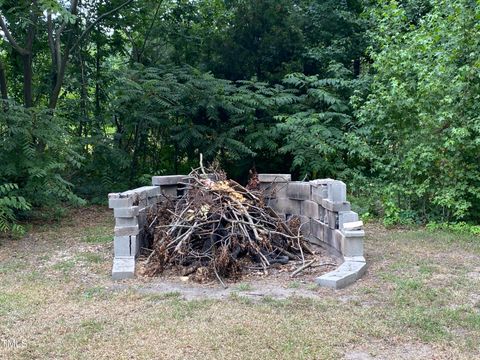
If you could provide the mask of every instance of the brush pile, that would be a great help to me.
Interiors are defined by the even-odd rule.
[[[265,205],[263,196],[254,175],[246,188],[232,180],[228,180],[222,171],[208,169],[209,177],[202,168],[193,171],[185,178],[183,195],[177,199],[169,199],[148,215],[146,230],[151,242],[151,253],[146,262],[145,274],[151,276],[161,273],[168,268],[180,268],[181,275],[187,275],[196,272],[204,272],[207,277],[215,277],[223,284],[222,278],[235,278],[248,268],[262,269],[266,271],[273,264],[285,264],[290,260],[304,260],[304,252],[311,252],[299,232],[300,222],[298,218],[294,218],[287,222],[278,216],[275,212]]]

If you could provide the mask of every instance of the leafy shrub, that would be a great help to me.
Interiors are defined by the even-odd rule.
[[[14,195],[14,191],[18,191],[18,186],[15,184],[8,183],[6,184],[0,184],[0,233],[4,233],[11,232],[15,234],[19,234],[23,233],[23,228],[19,225],[15,223],[15,211],[25,211],[30,209],[30,204],[22,196],[18,196]]]
[[[478,24],[480,9],[475,3],[467,0],[432,0],[430,11],[413,21],[407,9],[395,1],[379,2],[372,12],[377,27],[371,31],[377,47],[371,51],[374,72],[371,93],[358,113],[362,130],[357,147],[362,149],[364,158],[371,160],[370,175],[384,185],[384,202],[389,223],[400,220],[400,210],[405,210],[423,221],[433,220],[448,221],[463,219],[478,220],[480,216],[480,163],[477,158],[480,151],[480,104],[478,97],[480,86],[478,51],[480,47],[480,28]]]
[[[62,175],[69,170],[80,165],[80,158],[73,148],[71,139],[65,130],[66,126],[62,121],[62,117],[52,113],[49,109],[35,108],[27,109],[12,102],[3,104],[0,120],[0,174],[0,182],[15,184],[15,193],[24,198],[25,202],[19,201],[20,197],[7,208],[15,209],[18,204],[22,210],[26,210],[27,203],[33,206],[50,206],[65,201],[75,204],[82,204],[83,200],[72,192],[72,184]],[[8,212],[11,216],[14,212]]]

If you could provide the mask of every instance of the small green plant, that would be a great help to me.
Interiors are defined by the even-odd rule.
[[[442,230],[444,231],[448,231],[456,233],[467,234],[476,236],[480,236],[480,225],[476,225],[463,222],[455,222],[447,223],[449,222],[441,223],[435,222],[431,222],[426,225],[426,230],[433,232]]]
[[[246,283],[239,283],[235,288],[235,290],[242,292],[249,291],[253,290],[253,288],[250,284]]]

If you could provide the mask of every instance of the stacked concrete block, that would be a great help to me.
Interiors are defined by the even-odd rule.
[[[340,288],[349,284],[357,279],[363,273],[365,262],[363,256],[363,242],[364,232],[362,228],[363,224],[358,221],[358,214],[352,211],[346,196],[346,186],[343,182],[332,179],[318,179],[307,182],[299,181],[290,181],[290,176],[286,174],[259,174],[261,189],[280,189],[278,185],[282,185],[281,190],[267,192],[267,205],[271,206],[279,215],[288,217],[294,215],[299,216],[302,224],[301,232],[310,242],[327,247],[334,253],[338,254],[345,259],[344,266],[331,277],[325,280],[321,279],[318,281],[321,285]],[[352,259],[356,259],[354,265],[350,265]]]
[[[120,193],[113,193],[109,194],[109,207],[113,209],[115,219],[114,238],[114,254],[115,258],[111,276],[116,279],[133,277],[134,267],[131,266],[132,260],[138,255],[143,242],[143,230],[146,220],[146,209],[152,204],[157,202],[160,194],[160,186],[146,186]]]
[[[320,277],[316,280],[320,285],[335,288],[344,287],[359,278],[365,270],[365,260],[363,256],[363,241],[364,235],[363,224],[358,218],[358,214],[352,211],[346,197],[346,186],[343,182],[331,179],[319,179],[311,181],[291,181],[291,174],[258,174],[260,189],[266,193],[267,205],[285,219],[293,215],[299,216],[301,223],[300,232],[312,243],[326,247],[338,254],[345,262],[336,270]],[[112,275],[114,279],[133,278],[135,260],[143,241],[143,229],[145,225],[147,212],[168,198],[174,198],[182,195],[183,191],[188,191],[189,178],[182,175],[173,175],[169,176],[153,176],[152,185],[120,193],[109,194],[109,207],[114,209],[115,223],[115,234],[114,243],[115,257]],[[216,180],[212,174],[207,174],[209,180]]]

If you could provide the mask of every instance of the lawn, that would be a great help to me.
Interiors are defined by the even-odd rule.
[[[367,226],[366,255],[369,266],[367,273],[360,281],[344,290],[315,289],[315,298],[292,297],[287,299],[264,296],[254,299],[243,295],[244,291],[251,290],[251,285],[243,282],[236,286],[237,292],[225,300],[207,299],[184,300],[180,292],[148,293],[138,291],[138,286],[153,280],[143,278],[114,283],[111,279],[113,217],[107,208],[91,207],[78,210],[58,223],[34,226],[22,240],[0,239],[0,358],[11,359],[341,359],[480,359],[480,239],[446,232],[428,232],[424,230],[389,230],[377,225]],[[312,289],[311,285],[293,282],[291,286]]]

